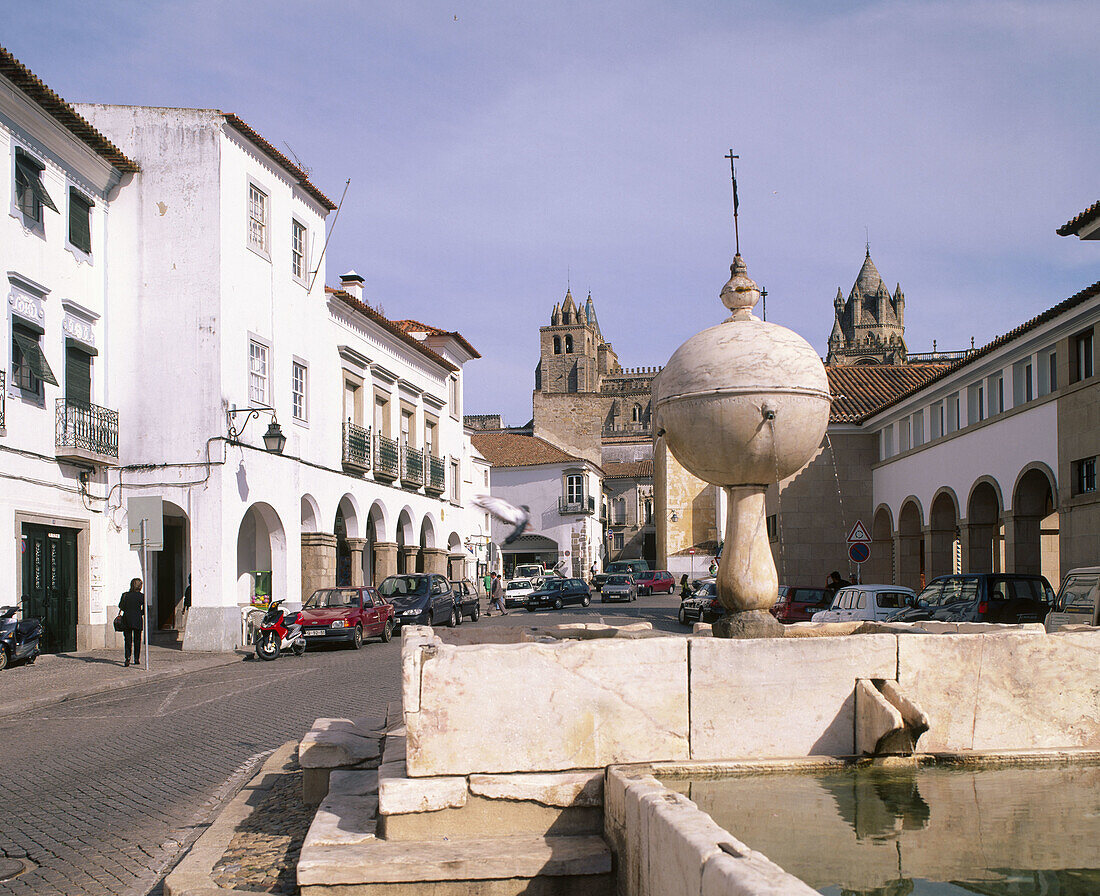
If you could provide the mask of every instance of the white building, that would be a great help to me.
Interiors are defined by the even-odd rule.
[[[119,429],[117,396],[111,392],[111,355],[106,347],[117,318],[108,300],[114,270],[109,267],[108,240],[114,238],[113,199],[137,166],[5,50],[0,51],[0,156],[5,174],[0,200],[7,211],[0,219],[0,248],[6,300],[0,330],[0,580],[0,605],[23,599],[25,613],[45,620],[44,650],[59,651],[103,646],[104,603],[111,602],[112,585],[106,589],[102,547],[106,526],[102,512],[107,468],[117,464]]]
[[[164,544],[145,575],[155,629],[179,628],[185,584],[192,579],[192,603],[183,646],[188,649],[228,649],[241,642],[241,608],[259,594],[295,602],[321,584],[370,582],[406,568],[462,573],[482,516],[462,509],[462,484],[476,473],[461,421],[462,364],[478,354],[456,334],[417,339],[364,303],[361,277],[350,273],[339,290],[326,289],[322,253],[326,216],[335,206],[298,167],[235,115],[209,110],[84,105],[78,109],[141,164],[141,172],[115,201],[116,223],[111,239],[113,327],[103,338],[113,356],[112,395],[125,421],[118,441],[122,465],[108,495],[108,520],[120,530],[128,497],[160,495],[164,502]],[[113,591],[140,572],[136,558],[117,537],[108,546]],[[281,432],[286,440],[279,453],[265,450],[263,435]]]
[[[569,454],[539,437],[505,431],[483,431],[472,434],[474,446],[492,465],[490,480],[492,494],[516,506],[527,506],[530,513],[529,531],[508,546],[502,544],[513,528],[497,520],[493,520],[492,541],[500,548],[505,574],[518,563],[541,561],[549,568],[565,560],[565,575],[585,576],[593,563],[600,560],[602,528],[598,515],[602,491],[602,470],[592,462]]]

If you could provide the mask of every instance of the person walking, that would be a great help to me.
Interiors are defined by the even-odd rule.
[[[501,616],[507,615],[504,602],[504,589],[499,575],[495,571],[491,575],[490,600],[490,607],[495,606]],[[490,617],[491,613],[487,611],[486,615]]]
[[[142,581],[139,577],[131,580],[129,590],[121,595],[118,607],[123,621],[124,647],[125,666],[130,666],[132,654],[134,665],[138,664],[140,657],[145,610],[145,597],[142,591]]]

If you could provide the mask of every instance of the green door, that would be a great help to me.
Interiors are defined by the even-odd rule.
[[[22,530],[23,608],[25,618],[38,618],[43,624],[44,631],[40,649],[46,654],[76,650],[77,608],[77,531],[63,528],[24,524]]]

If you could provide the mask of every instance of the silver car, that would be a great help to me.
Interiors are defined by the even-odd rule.
[[[611,574],[605,579],[601,592],[601,602],[606,602],[610,600],[623,600],[628,602],[636,600],[638,591],[636,583],[632,575],[620,574]]]
[[[1045,625],[1048,632],[1056,631],[1071,625],[1100,626],[1100,567],[1073,568],[1064,578],[1052,610],[1045,619]]]

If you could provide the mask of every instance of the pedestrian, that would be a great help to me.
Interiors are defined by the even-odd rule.
[[[690,591],[688,574],[684,573],[682,576],[680,582],[681,597],[682,599],[690,596]]]
[[[142,581],[139,577],[131,580],[129,591],[122,594],[118,605],[123,622],[125,667],[130,666],[132,654],[134,665],[138,664],[140,657],[145,608],[145,597],[142,591]]]
[[[183,609],[182,628],[186,631],[186,626],[192,601],[191,595],[192,591],[191,580],[191,576],[189,573],[184,595],[182,609]]]
[[[827,609],[831,606],[834,596],[839,589],[850,584],[850,583],[841,577],[839,571],[834,570],[828,576],[821,605]]]
[[[499,575],[493,571],[490,593],[490,607],[495,606],[501,616],[507,615],[504,602],[504,589]],[[492,615],[487,611],[486,616]]]
[[[594,559],[590,568],[590,580],[594,581],[597,573],[597,564]]]
[[[718,565],[716,560],[712,560],[709,567],[708,573],[710,577],[715,577],[718,572]]]

